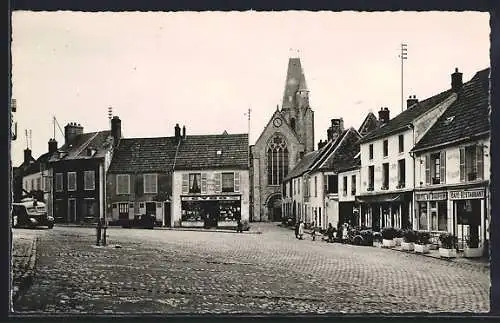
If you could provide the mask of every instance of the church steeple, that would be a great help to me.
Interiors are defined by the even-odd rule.
[[[282,105],[283,110],[290,109],[297,106],[297,101],[296,103],[295,98],[299,90],[303,90],[307,91],[307,87],[303,70],[301,64],[300,58],[296,57],[296,58],[291,57],[289,60],[284,93]]]

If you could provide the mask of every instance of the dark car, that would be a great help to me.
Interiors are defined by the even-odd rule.
[[[45,204],[41,203],[38,203],[34,200],[27,201],[23,201],[20,203],[13,203],[12,208],[12,227],[28,227],[32,228],[40,226],[46,226],[50,229],[52,229],[54,225],[54,221],[53,217],[48,215],[46,209]]]

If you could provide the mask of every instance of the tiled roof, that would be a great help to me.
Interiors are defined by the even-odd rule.
[[[197,135],[187,136],[182,141],[175,162],[175,169],[179,170],[215,168],[229,168],[248,169],[249,148],[248,143],[248,134],[224,134],[222,135]]]
[[[381,123],[380,122],[375,115],[371,112],[369,112],[360,127],[358,131],[359,133],[362,137],[373,131],[379,127]]]
[[[115,148],[110,166],[108,170],[109,173],[140,173],[155,172],[164,173],[171,172],[173,168],[177,145],[175,137],[157,137],[153,138],[121,138],[118,148]]]
[[[50,158],[51,162],[62,160],[89,159],[94,158],[103,158],[107,152],[106,145],[107,140],[111,133],[108,129],[107,131],[103,131],[87,133],[82,134],[77,136],[69,143],[62,146],[59,150],[65,152],[64,157],[60,158],[57,154]],[[87,148],[92,148],[96,150],[96,153],[92,156],[88,156],[87,152]]]
[[[47,152],[39,157],[35,162],[30,164],[24,171],[23,175],[25,176],[37,173],[41,171],[42,165],[48,162],[51,156],[51,154]]]
[[[284,181],[300,176],[308,170],[316,160],[321,150],[317,150],[305,154],[301,160],[299,162],[288,174],[283,180]]]
[[[478,72],[475,75],[470,81],[464,84],[461,92],[459,92],[457,100],[453,103],[448,108],[415,146],[413,150],[420,150],[470,137],[490,131],[489,114],[489,68]]]
[[[351,128],[343,133],[342,139],[338,143],[336,148],[334,152],[329,155],[325,162],[320,165],[319,170],[322,171],[332,171],[336,172],[350,168],[353,166],[354,158],[360,151],[359,141],[360,137],[359,133],[355,129]]]
[[[338,168],[337,166],[337,172],[343,172],[352,170],[357,169],[361,167],[361,160],[359,156],[355,158],[350,160],[349,162],[341,164]]]
[[[451,95],[453,94],[453,91],[450,89],[445,91],[419,102],[414,106],[410,108],[405,110],[392,119],[386,124],[382,126],[378,129],[371,132],[365,136],[361,139],[360,143],[364,143],[370,141],[380,138],[398,131],[409,125],[417,118],[445,100]]]

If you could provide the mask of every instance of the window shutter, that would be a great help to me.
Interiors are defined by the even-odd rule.
[[[446,151],[441,151],[440,156],[440,183],[445,183],[446,181]]]
[[[465,181],[466,177],[465,170],[465,149],[466,148],[462,147],[460,149],[460,180],[461,182]]]
[[[235,172],[234,175],[234,190],[235,192],[239,192],[240,190],[240,174],[239,172]]]
[[[201,193],[205,194],[207,191],[207,174],[205,173],[201,173]]]
[[[182,193],[185,194],[189,192],[189,175],[187,174],[182,174]]]
[[[429,185],[431,181],[430,166],[430,155],[428,154],[426,155],[425,156],[425,170],[426,184]]]
[[[477,145],[476,148],[476,153],[477,171],[477,179],[483,179],[484,174],[483,159],[484,154],[482,145]]]
[[[215,176],[215,191],[218,193],[222,192],[221,191],[221,173],[216,172],[214,176]]]

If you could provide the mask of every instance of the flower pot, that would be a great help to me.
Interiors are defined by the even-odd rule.
[[[392,248],[396,246],[396,244],[394,240],[395,239],[383,239],[382,246],[385,248]]]
[[[423,253],[421,254],[429,253],[429,246],[426,244],[414,244],[414,251],[417,253]]]
[[[381,245],[380,241],[374,240],[373,242],[373,246],[379,248],[380,248],[382,244]]]
[[[413,251],[414,249],[414,243],[412,242],[406,242],[402,241],[401,244],[401,249],[405,251]]]
[[[394,238],[393,240],[395,241],[395,245],[397,246],[401,246],[402,241],[403,243],[403,238]]]
[[[441,257],[446,258],[455,258],[457,256],[456,251],[457,250],[453,249],[439,248],[439,253]]]
[[[478,258],[482,256],[483,254],[483,247],[473,248],[466,247],[464,250],[464,257],[469,258]]]

